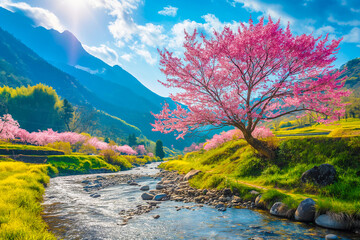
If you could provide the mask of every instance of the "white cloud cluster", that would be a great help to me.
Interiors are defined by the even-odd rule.
[[[155,64],[156,62],[149,52],[143,47],[138,47],[138,42],[139,40],[141,45],[152,47],[160,47],[167,36],[163,33],[164,31],[163,26],[150,23],[143,25],[136,24],[132,17],[133,11],[138,8],[138,5],[142,2],[139,0],[90,0],[91,5],[96,8],[101,8],[106,10],[110,16],[114,17],[116,19],[109,23],[108,29],[116,41],[116,45],[119,47],[123,47],[128,44],[134,49],[135,53],[142,57],[150,64]],[[121,58],[129,61],[131,57],[128,55]]]
[[[65,29],[56,15],[48,10],[41,8],[37,7],[33,7],[28,4],[24,2],[17,2],[15,3],[8,0],[0,0],[0,7],[2,7],[12,12],[21,11],[26,15],[32,19],[33,19],[36,24],[36,26],[41,26],[47,29],[54,29],[62,33]]]
[[[162,11],[161,9],[158,13],[158,14],[166,16],[170,16],[175,17],[177,14],[178,8],[171,6],[166,6],[168,7],[164,7]]]
[[[279,4],[270,4],[262,2],[259,0],[234,0],[234,3],[242,3],[244,8],[251,12],[262,12],[265,16],[270,16],[275,19],[281,19],[281,23],[284,25],[287,25],[287,23],[294,24],[296,20],[295,19],[284,12],[283,13],[282,6]]]
[[[359,43],[358,47],[360,47],[360,28],[356,27],[355,27],[351,29],[350,33],[349,33],[345,35],[344,34],[343,40],[344,42],[355,43]]]
[[[98,47],[92,46],[88,46],[84,44],[83,45],[84,49],[89,53],[92,55],[101,59],[108,64],[112,66],[118,64],[119,64],[119,58],[117,52],[113,49],[109,47],[104,44],[102,44]]]

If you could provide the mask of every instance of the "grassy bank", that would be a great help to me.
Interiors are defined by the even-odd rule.
[[[46,159],[46,164],[41,164],[25,163],[12,160],[11,155],[7,156],[0,156],[0,239],[18,240],[29,239],[56,239],[52,234],[48,232],[47,227],[41,216],[42,207],[41,206],[42,197],[44,193],[46,184],[49,182],[50,176],[81,174],[107,172],[113,172],[127,169],[154,161],[160,160],[156,158],[117,155],[112,152],[102,152],[101,155],[87,155],[79,153],[74,153],[70,155],[64,155],[42,156]],[[52,148],[18,144],[2,143],[0,149],[23,150],[30,150],[36,153],[42,153],[55,150]]]
[[[296,138],[278,141],[277,155],[276,159],[272,161],[260,158],[244,140],[236,140],[228,142],[213,150],[188,153],[184,157],[164,163],[160,166],[168,170],[176,170],[182,173],[186,173],[194,168],[203,172],[190,180],[190,184],[197,188],[219,188],[228,187],[239,190],[244,199],[255,198],[248,192],[253,188],[263,193],[262,202],[269,208],[275,201],[282,201],[292,208],[296,208],[299,202],[308,197],[313,198],[317,203],[318,214],[328,211],[337,213],[341,212],[358,218],[360,193],[360,137],[344,138],[318,137],[310,137],[306,138]],[[337,171],[339,177],[334,184],[321,188],[315,185],[302,183],[300,179],[303,172],[323,163],[333,164]]]
[[[47,231],[47,227],[40,216],[42,209],[40,204],[45,189],[44,187],[49,181],[48,171],[52,168],[50,165],[45,165],[27,164],[20,162],[14,162],[4,161],[0,163],[0,239],[12,239],[16,240],[25,239],[56,239],[52,234]]]

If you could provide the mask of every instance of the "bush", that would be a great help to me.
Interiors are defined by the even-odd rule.
[[[73,154],[72,153],[72,148],[70,143],[68,142],[53,142],[55,143],[50,143],[44,146],[59,150],[61,150],[67,155]]]

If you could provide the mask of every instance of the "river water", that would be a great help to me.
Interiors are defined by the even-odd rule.
[[[139,186],[133,186],[126,184],[121,184],[105,188],[96,192],[102,196],[98,198],[91,198],[89,193],[84,191],[80,182],[91,175],[77,175],[52,178],[46,190],[43,205],[44,209],[43,217],[52,232],[60,239],[86,239],[90,240],[105,239],[217,239],[251,239],[257,237],[261,239],[323,239],[326,234],[332,233],[344,239],[359,239],[355,235],[343,232],[339,232],[274,217],[264,212],[245,209],[235,209],[229,208],[224,212],[220,212],[210,206],[194,207],[196,203],[182,203],[169,201],[161,202],[160,207],[142,215],[136,215],[128,221],[128,225],[120,225],[123,221],[118,212],[123,210],[134,209],[137,205],[146,204],[140,197],[143,192],[139,190]],[[149,176],[155,174],[160,170],[155,168],[159,163],[153,163],[139,168],[117,173],[115,174],[140,174],[144,176],[136,180],[140,185],[149,185],[152,190],[158,181]],[[175,210],[180,206],[193,206],[190,209]],[[154,219],[153,215],[160,215],[160,219]],[[95,174],[104,176],[113,174]]]

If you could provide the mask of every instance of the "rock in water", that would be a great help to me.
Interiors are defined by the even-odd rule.
[[[167,198],[167,195],[165,194],[157,194],[154,198],[155,201],[161,201]]]
[[[314,220],[315,212],[315,204],[316,204],[314,200],[310,198],[307,198],[300,203],[295,213],[295,220],[305,222],[311,222]]]
[[[281,202],[277,202],[271,207],[270,211],[270,215],[271,214],[275,216],[283,217],[287,217],[288,215],[288,210],[289,210],[287,206],[285,206],[287,205]]]
[[[141,196],[142,199],[145,200],[153,200],[154,197],[155,196],[148,193],[143,193]]]
[[[200,173],[202,171],[198,170],[192,170],[186,174],[184,178],[185,181],[189,180],[195,176],[196,175]]]
[[[321,164],[320,166],[316,166],[309,170],[303,173],[301,177],[301,181],[305,183],[313,183],[320,186],[326,186],[331,184],[335,182],[336,178],[336,171],[334,167],[332,165],[328,164]]]
[[[335,219],[326,214],[323,214],[316,218],[315,223],[320,226],[322,227],[334,229],[341,230],[346,230],[347,228],[347,227],[346,223]]]
[[[154,215],[153,218],[156,219],[160,218],[160,215]]]
[[[144,185],[146,186],[143,186],[139,189],[142,191],[148,191],[150,189],[148,185]]]
[[[339,239],[336,235],[332,234],[329,234],[325,236],[325,240],[335,240]]]

